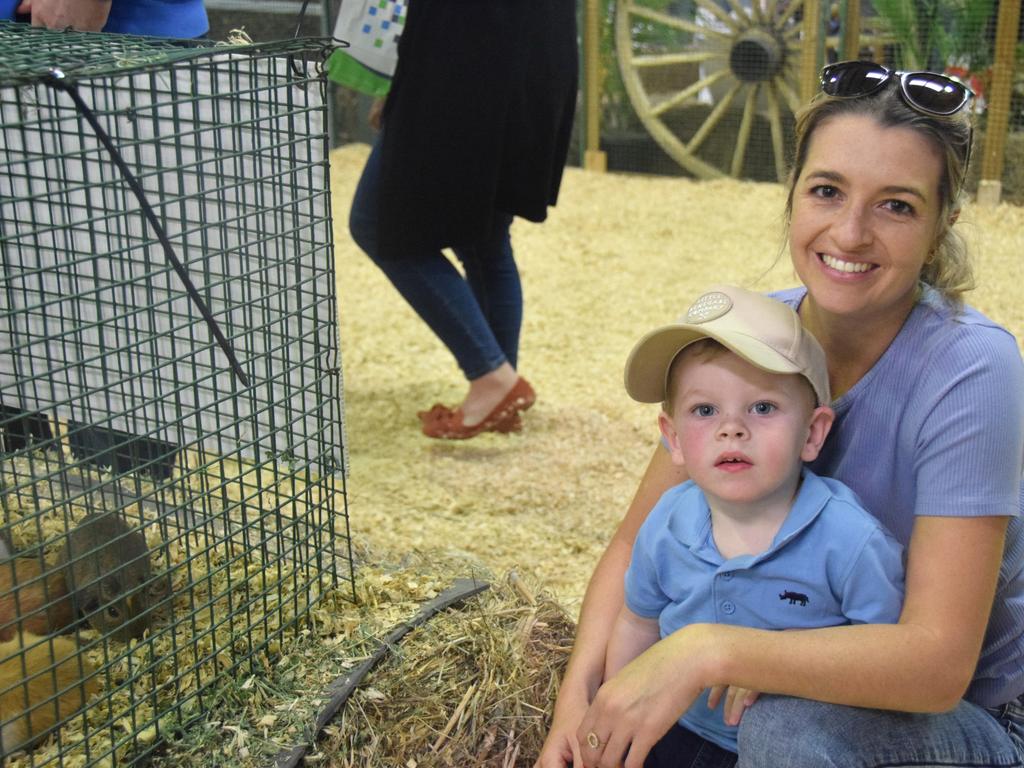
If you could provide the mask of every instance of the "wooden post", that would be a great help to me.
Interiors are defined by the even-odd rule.
[[[842,36],[840,54],[841,60],[852,60],[859,59],[861,26],[861,0],[847,0],[845,14],[842,20]]]
[[[801,103],[805,104],[809,102],[818,91],[820,66],[818,55],[822,36],[821,0],[804,0],[803,5],[804,16],[803,21],[803,34],[800,58],[800,71],[799,94]]]
[[[999,4],[991,90],[987,97],[988,120],[982,158],[982,168],[977,197],[978,203],[995,206],[999,202],[1001,195],[1001,181],[1004,162],[1005,141],[1009,127],[1010,103],[1016,44],[1021,7],[1021,0],[1001,0]]]
[[[584,169],[604,172],[607,168],[606,154],[600,150],[600,126],[602,82],[600,56],[601,12],[602,0],[587,0],[585,8],[584,35],[585,124],[585,138]]]

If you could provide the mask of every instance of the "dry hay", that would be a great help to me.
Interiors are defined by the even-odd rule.
[[[302,488],[296,477],[283,477],[264,468],[226,459],[199,461],[192,455],[188,476],[158,491],[151,482],[136,476],[132,485],[106,471],[94,467],[86,480],[66,445],[61,451],[33,451],[0,459],[0,477],[11,484],[0,498],[6,532],[17,553],[40,552],[50,568],[58,567],[68,529],[91,513],[115,510],[113,499],[140,492],[145,498],[120,512],[131,526],[143,525],[154,580],[166,574],[171,581],[170,598],[155,608],[153,624],[142,639],[126,643],[111,639],[91,627],[77,628],[74,636],[95,673],[98,691],[87,703],[84,713],[73,717],[63,726],[59,741],[52,738],[31,753],[9,759],[10,767],[57,764],[73,768],[98,759],[100,765],[118,764],[204,715],[206,706],[234,684],[230,671],[248,657],[267,674],[281,649],[278,637],[321,596],[301,563],[293,560],[283,546],[272,560],[252,545],[259,537],[252,521],[262,520],[255,510],[279,510],[285,521],[303,517],[300,498],[319,500],[319,488]],[[166,509],[187,510],[189,515],[204,513],[205,525],[167,515]],[[277,533],[261,529],[265,547]],[[108,490],[80,492],[91,484]]]
[[[562,607],[542,593],[538,594],[513,572],[459,609],[441,614],[407,637],[393,655],[367,681],[343,710],[336,726],[329,726],[320,753],[331,766],[358,768],[369,766],[513,766],[531,763],[542,745],[550,712],[571,645],[574,626]],[[427,572],[436,572],[440,562],[426,562]]]
[[[498,580],[480,564],[455,553],[441,552],[403,557],[394,563],[384,552],[360,546],[356,604],[333,595],[315,608],[310,625],[264,676],[243,681],[232,712],[216,712],[155,761],[156,767],[188,764],[237,767],[266,766],[293,746],[313,742],[310,725],[327,703],[330,686],[368,658],[395,626],[411,620],[420,607],[448,587],[456,576],[488,582],[491,587],[411,631],[370,673],[304,758],[307,766],[378,768],[425,766],[517,766],[531,764],[545,735],[547,719],[570,648],[574,626],[564,610],[531,579],[510,575]]]

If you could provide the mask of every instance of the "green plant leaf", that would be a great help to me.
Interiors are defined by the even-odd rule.
[[[901,69],[916,69],[921,67],[921,60],[919,44],[918,15],[916,5],[906,0],[875,0],[874,5],[882,23],[883,31],[897,41],[896,66]]]

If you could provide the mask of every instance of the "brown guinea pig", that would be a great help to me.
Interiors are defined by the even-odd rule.
[[[141,637],[151,622],[151,608],[166,596],[168,589],[167,578],[152,576],[149,554],[142,532],[129,527],[115,512],[91,513],[69,532],[63,558],[68,589],[71,593],[76,615],[81,615],[92,626],[109,636],[122,641]]]
[[[45,737],[58,725],[78,711],[98,688],[93,669],[74,641],[67,637],[41,638],[29,632],[0,643],[0,758],[18,750],[31,748],[36,742]]]
[[[68,592],[64,573],[60,566],[47,567],[41,557],[15,557],[0,562],[0,640],[10,640],[16,635],[19,629],[42,635],[61,632],[71,626],[75,620],[74,610]]]

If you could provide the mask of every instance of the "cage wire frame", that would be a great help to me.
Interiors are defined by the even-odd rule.
[[[308,39],[240,46],[46,30],[0,21],[0,513],[0,675],[0,749],[13,766],[136,764],[217,705],[229,683],[268,672],[288,633],[316,619],[316,607],[330,589],[356,600],[346,490],[347,449],[338,332],[326,130],[324,41]],[[163,244],[115,162],[70,93],[87,105],[134,177],[165,235]],[[198,292],[190,296],[167,251],[176,254]],[[219,328],[241,371],[235,372],[212,327]],[[53,86],[54,68],[64,72],[63,89]]]

